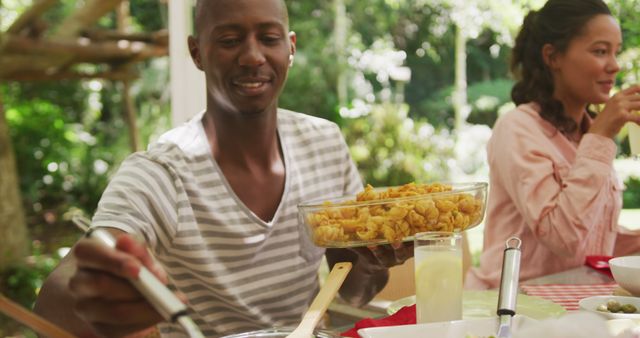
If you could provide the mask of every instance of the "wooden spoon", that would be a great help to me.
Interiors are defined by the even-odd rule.
[[[287,336],[287,338],[308,338],[313,337],[313,331],[326,311],[352,267],[352,263],[348,262],[341,262],[335,264],[325,281],[318,294],[314,299],[306,313],[305,313],[301,322],[292,333]]]
[[[41,317],[29,311],[0,294],[0,312],[4,313],[8,316],[29,327],[41,335],[53,338],[74,338],[75,336],[69,333]]]

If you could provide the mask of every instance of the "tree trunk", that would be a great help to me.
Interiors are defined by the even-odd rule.
[[[346,70],[346,57],[345,52],[347,43],[348,21],[344,0],[334,0],[335,11],[334,35],[335,33],[335,50],[337,58],[337,94],[340,108],[347,106],[348,94],[348,80]]]
[[[13,150],[1,97],[0,98],[0,197],[0,237],[2,240],[0,247],[0,271],[11,265],[18,263],[28,253],[27,229],[22,204],[18,181],[18,175]]]
[[[455,132],[460,131],[469,116],[470,110],[467,100],[467,91],[466,62],[467,55],[466,48],[467,37],[462,27],[456,24],[455,41],[455,86],[452,99],[453,107],[455,115]]]

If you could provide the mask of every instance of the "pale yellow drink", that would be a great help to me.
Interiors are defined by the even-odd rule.
[[[636,158],[640,158],[640,126],[634,123],[629,123],[628,126],[629,140],[631,155]]]
[[[432,245],[432,246],[415,247],[415,273],[416,295],[416,315],[417,323],[424,323],[455,320],[462,319],[462,291],[463,287],[462,268],[462,254],[459,247]]]

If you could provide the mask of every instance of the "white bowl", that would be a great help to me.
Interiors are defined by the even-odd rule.
[[[621,287],[632,294],[632,295],[640,297],[640,256],[625,256],[621,257],[617,257],[609,260],[609,265],[615,280]]]
[[[478,336],[483,337],[494,336],[499,325],[499,319],[496,317],[489,318],[473,319],[410,325],[392,326],[366,328],[358,330],[358,334],[364,338],[387,338],[412,337],[460,338],[471,336]],[[513,318],[512,329],[516,332],[524,327],[535,326],[539,321],[521,315],[517,315]]]
[[[640,336],[640,319],[635,320],[629,319],[613,319],[607,321],[607,325],[609,332],[613,335],[617,337],[622,337],[622,334],[626,332],[630,333],[632,337],[636,337]]]
[[[591,312],[596,313],[609,319],[630,319],[635,320],[640,319],[640,312],[632,313],[616,313],[597,311],[597,309],[600,305],[604,305],[610,300],[614,300],[618,302],[623,305],[626,304],[630,304],[634,305],[638,309],[640,309],[640,298],[636,297],[610,296],[595,296],[589,297],[580,300],[579,305],[580,309]]]

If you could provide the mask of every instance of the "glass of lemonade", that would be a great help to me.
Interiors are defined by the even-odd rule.
[[[628,126],[629,140],[631,155],[636,159],[640,159],[640,126],[634,123],[629,123]]]
[[[417,323],[424,323],[457,320],[462,319],[462,292],[463,288],[461,234],[445,232],[424,232],[415,235],[415,258],[416,312]]]

